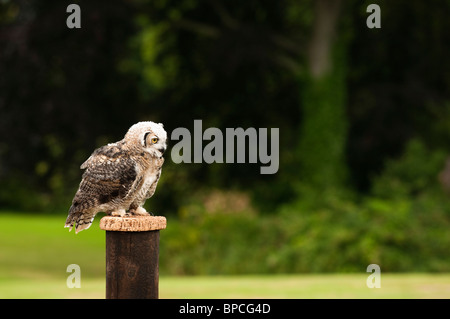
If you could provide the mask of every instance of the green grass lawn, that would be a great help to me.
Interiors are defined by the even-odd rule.
[[[382,275],[382,283],[381,288],[368,289],[365,283],[366,276],[359,274],[331,274],[326,275],[240,276],[231,276],[217,277],[213,276],[199,277],[171,277],[161,276],[160,281],[160,298],[252,298],[283,298],[287,299],[306,298],[450,298],[450,275],[402,274],[392,274]],[[81,278],[81,288],[67,288],[65,278],[35,278],[23,279],[15,277],[8,280],[0,280],[0,298],[105,298],[105,278]]]
[[[0,214],[0,298],[103,298],[105,290],[104,268],[105,248],[105,233],[98,228],[99,215],[91,228],[76,235],[63,227],[66,216],[55,216]],[[359,274],[321,274],[245,276],[220,276],[188,277],[160,276],[160,298],[166,298],[450,298],[450,274],[381,274],[381,288],[369,289],[366,285],[367,273]],[[81,288],[68,288],[66,284],[68,264],[78,264],[81,269]],[[165,261],[160,260],[161,269]]]

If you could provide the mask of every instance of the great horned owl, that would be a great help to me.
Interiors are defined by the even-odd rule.
[[[134,215],[147,215],[146,210],[142,207],[146,200],[154,194],[161,172],[164,160],[162,156],[166,149],[167,134],[162,124],[148,121],[138,123],[130,127],[124,138],[120,141],[106,145],[95,150],[89,158],[81,165],[81,169],[85,169],[79,188],[73,199],[65,225],[70,231],[76,223],[76,233],[90,227],[97,212],[105,212],[114,216],[123,216],[127,213]]]

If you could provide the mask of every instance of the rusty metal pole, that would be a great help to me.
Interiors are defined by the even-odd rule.
[[[106,299],[158,299],[159,273],[159,230],[166,228],[166,218],[161,216],[144,216],[120,217],[104,216],[100,222],[100,228],[106,231]]]

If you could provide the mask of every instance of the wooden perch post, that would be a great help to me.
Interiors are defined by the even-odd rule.
[[[122,217],[104,216],[100,222],[100,228],[106,231],[106,299],[158,299],[159,272],[159,230],[166,228],[166,218],[159,216],[138,216]]]

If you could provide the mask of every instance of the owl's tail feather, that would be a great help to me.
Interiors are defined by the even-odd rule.
[[[95,214],[83,211],[74,211],[71,206],[71,209],[69,210],[69,214],[66,220],[64,228],[69,228],[70,232],[75,224],[75,230],[76,234],[81,231],[85,229],[88,229],[91,225],[95,216]]]

